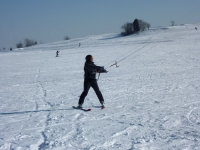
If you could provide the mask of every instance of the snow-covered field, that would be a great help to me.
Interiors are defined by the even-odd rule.
[[[47,44],[40,45],[11,52],[0,52],[0,71],[1,75],[0,82],[0,150],[42,150],[46,149],[61,150],[114,150],[118,149],[123,150],[200,150],[200,34],[200,30],[196,30],[195,27],[200,28],[200,24],[160,28],[149,30],[136,35],[121,37],[116,34],[108,34],[74,39]],[[101,110],[99,102],[92,88],[85,100],[84,107],[93,109],[89,112],[72,109],[72,106],[76,106],[80,95],[83,89],[83,68],[86,54],[93,54],[95,64],[101,66],[105,66],[109,72],[106,74],[101,74],[98,84],[106,102],[104,110]],[[60,51],[60,57],[55,57],[57,49]],[[119,67],[111,66],[116,60],[118,63]]]

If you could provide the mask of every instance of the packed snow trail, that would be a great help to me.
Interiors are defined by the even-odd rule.
[[[1,63],[0,68],[1,75],[0,82],[1,86],[0,91],[0,150],[9,150],[13,149],[28,150],[44,149],[65,150],[67,149],[72,150],[83,149],[98,150],[134,149],[138,150],[147,149],[161,149],[165,150],[178,149],[187,149],[189,150],[200,149],[200,67],[200,42],[199,31],[194,29],[195,27],[200,28],[199,24],[153,29],[143,32],[137,36],[133,35],[124,37],[121,37],[116,34],[109,34],[96,36],[92,36],[47,44],[39,45],[20,50],[9,52],[0,53],[0,59]],[[91,88],[85,100],[84,108],[91,108],[93,111],[87,112],[75,110],[71,107],[77,105],[79,97],[83,89],[83,73],[84,59],[87,54],[93,55],[95,64],[102,66],[106,64],[112,64],[116,58],[120,59],[132,54],[121,62],[118,68],[114,67],[106,74],[102,74],[98,83],[106,103],[106,108],[101,110],[97,96]],[[60,51],[59,57],[55,57],[57,49]],[[134,51],[144,46],[144,48],[135,52]],[[151,37],[148,43],[144,42]]]

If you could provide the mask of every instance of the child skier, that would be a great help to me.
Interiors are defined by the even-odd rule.
[[[107,72],[103,67],[97,66],[94,64],[92,55],[88,55],[85,57],[86,61],[84,67],[84,73],[85,71],[84,78],[84,90],[81,95],[78,103],[78,107],[76,107],[81,109],[84,102],[84,100],[87,95],[90,88],[91,87],[93,88],[98,98],[100,103],[101,103],[101,107],[102,109],[105,108],[104,105],[104,99],[100,90],[99,89],[96,78],[96,74],[97,72],[100,73],[105,73]]]

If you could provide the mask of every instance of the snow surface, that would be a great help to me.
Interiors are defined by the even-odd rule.
[[[1,74],[0,83],[0,150],[42,150],[46,149],[61,150],[114,150],[118,149],[123,150],[200,150],[200,34],[200,30],[195,30],[195,26],[200,29],[200,24],[186,25],[153,29],[143,32],[138,35],[134,35],[122,37],[116,34],[108,34],[74,39],[47,44],[40,45],[10,52],[0,52],[0,70]],[[109,72],[106,74],[101,74],[98,84],[106,102],[104,110],[101,110],[99,102],[92,88],[85,100],[84,107],[93,109],[89,112],[72,109],[72,106],[76,106],[80,95],[83,89],[83,69],[86,54],[92,54],[96,65],[105,66]],[[119,67],[111,66],[117,60]],[[55,57],[58,49],[60,52],[59,57]]]

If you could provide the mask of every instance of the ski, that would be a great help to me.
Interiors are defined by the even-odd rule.
[[[72,108],[77,109],[84,111],[87,111],[85,112],[90,111],[92,110],[90,108],[86,109],[84,108],[79,108],[75,106],[72,106]]]

